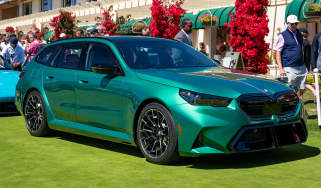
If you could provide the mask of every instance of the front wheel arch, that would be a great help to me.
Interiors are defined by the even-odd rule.
[[[140,114],[144,107],[151,103],[158,103],[162,105],[170,112],[171,112],[169,108],[167,107],[165,103],[158,99],[154,98],[149,98],[151,99],[147,99],[142,102],[137,109],[134,117],[133,128],[132,127],[134,141],[137,146],[137,136],[136,134],[137,124],[139,117]]]

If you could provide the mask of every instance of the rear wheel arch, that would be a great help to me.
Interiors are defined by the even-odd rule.
[[[24,114],[25,103],[28,96],[31,92],[36,91],[40,93],[41,95],[41,93],[38,89],[34,88],[32,88],[28,89],[28,90],[25,94],[23,100],[22,110]]]

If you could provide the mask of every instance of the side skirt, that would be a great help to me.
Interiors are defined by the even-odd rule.
[[[90,126],[78,123],[72,122],[68,122],[61,120],[54,120],[54,121],[47,122],[50,129],[51,129],[74,134],[90,137],[104,140],[111,141],[124,144],[136,146],[134,142],[132,141],[128,135],[128,134],[122,132],[105,129]]]

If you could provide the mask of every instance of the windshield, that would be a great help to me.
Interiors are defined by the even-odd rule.
[[[168,40],[146,40],[142,41],[127,41],[115,42],[115,43],[127,65],[132,68],[137,69],[162,68],[177,68],[200,67],[213,67],[217,66],[214,61],[192,48],[180,42]]]
[[[7,69],[11,69],[11,66],[6,62],[2,56],[0,56],[0,69],[4,70],[3,69],[9,70]]]

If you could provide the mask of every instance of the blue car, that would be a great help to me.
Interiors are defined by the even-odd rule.
[[[1,55],[0,58],[0,115],[7,115],[16,114],[19,112],[16,110],[15,103],[15,91],[17,83],[19,79],[19,76],[21,72],[17,71],[14,71],[12,68],[5,60]]]

